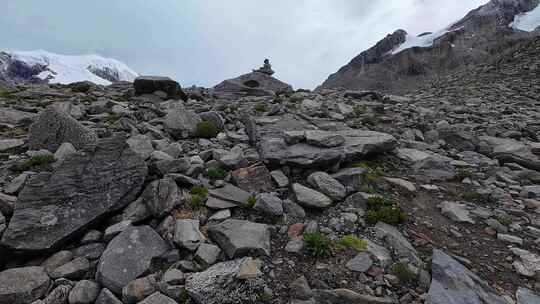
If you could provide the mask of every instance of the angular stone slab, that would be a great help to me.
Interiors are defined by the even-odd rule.
[[[1,244],[15,250],[32,251],[52,250],[82,231],[89,225],[110,213],[124,207],[136,198],[144,182],[147,171],[146,163],[135,153],[128,146],[122,136],[102,139],[95,145],[89,145],[80,153],[72,155],[63,161],[61,165],[52,172],[44,172],[32,176],[20,193],[14,212],[8,227],[3,236]]]
[[[210,238],[218,244],[225,252],[229,258],[236,258],[251,255],[270,255],[270,233],[267,225],[242,220],[230,219],[218,224],[210,225],[208,231]]]
[[[0,272],[0,304],[27,304],[44,296],[50,286],[51,282],[43,267],[23,267],[21,268],[13,268]]]

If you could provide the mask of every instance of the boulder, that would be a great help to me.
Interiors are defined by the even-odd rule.
[[[147,185],[142,194],[143,201],[155,217],[165,217],[173,208],[181,203],[181,194],[175,181],[170,178],[165,178],[163,179],[154,181]]]
[[[71,143],[77,149],[81,149],[86,145],[95,143],[97,140],[97,136],[95,132],[89,129],[65,112],[59,110],[55,107],[50,106],[41,113],[35,123],[32,124],[29,131],[29,148],[34,150],[45,149],[55,152],[61,144],[66,142]]]
[[[229,258],[236,258],[251,255],[270,255],[270,232],[267,225],[243,220],[230,219],[218,224],[210,224],[208,231],[210,238],[218,244],[225,252]]]
[[[253,208],[258,211],[265,214],[272,216],[281,216],[283,213],[283,203],[281,199],[276,196],[272,194],[266,193],[261,193],[256,196],[256,202]]]
[[[93,304],[99,294],[100,290],[99,285],[95,282],[87,280],[84,280],[77,282],[73,288],[70,292],[68,298],[69,304]]]
[[[265,74],[264,73],[252,72],[233,79],[226,80],[214,87],[214,92],[219,95],[226,95],[224,96],[239,98],[245,96],[273,96],[280,93],[292,92],[292,87],[288,84],[284,83],[273,77]]]
[[[185,248],[193,251],[197,249],[201,243],[205,238],[199,229],[199,221],[190,219],[178,219],[175,225],[174,240],[176,244],[182,248]]]
[[[23,139],[0,139],[0,152],[4,152],[11,149],[18,148],[22,147],[25,143]]]
[[[347,193],[346,188],[338,181],[328,174],[324,172],[314,172],[308,176],[307,181],[308,183],[322,193],[326,195],[335,201],[338,201],[344,199]]]
[[[107,215],[128,205],[138,195],[146,177],[147,169],[145,162],[127,146],[124,138],[120,136],[100,140],[97,144],[86,146],[83,153],[77,153],[67,158],[52,172],[42,172],[31,177],[19,195],[12,218],[1,240],[1,244],[15,250],[36,251],[52,250],[74,236],[82,232],[86,227]]]
[[[34,120],[37,115],[36,114],[18,110],[9,108],[2,108],[0,111],[0,125],[16,126],[19,125],[28,125]]]
[[[233,171],[231,175],[234,182],[237,186],[246,191],[251,192],[270,191],[272,188],[271,176],[270,173],[266,167],[261,165],[256,165],[258,166],[254,166],[238,169]]]
[[[170,103],[170,107],[166,116],[164,120],[164,127],[167,132],[175,139],[183,139],[191,137],[195,137],[197,134],[197,124],[202,121],[199,116],[195,112],[186,109],[182,103],[178,102]]]
[[[299,204],[307,208],[311,208],[322,209],[328,207],[332,204],[332,200],[330,198],[323,194],[300,184],[296,183],[292,185],[293,192],[296,199]]]
[[[156,292],[145,299],[142,301],[138,303],[141,304],[177,304],[177,302],[169,297],[166,296],[158,292]]]
[[[40,267],[23,267],[21,268],[13,268],[0,272],[0,304],[27,304],[44,296],[50,287],[51,281],[46,273],[44,268]]]
[[[49,273],[50,277],[55,279],[64,278],[72,280],[76,280],[84,278],[87,274],[90,269],[90,264],[89,260],[83,257],[78,257],[65,264],[58,267]]]
[[[97,298],[95,304],[122,304],[122,302],[109,290],[107,288],[103,288]]]
[[[292,145],[288,145],[283,138],[275,137],[267,137],[262,139],[259,148],[259,152],[262,159],[269,163],[277,165],[288,165],[304,167],[326,167],[345,162],[353,161],[371,155],[386,152],[394,149],[397,145],[397,140],[391,135],[384,133],[371,131],[351,130],[343,130],[339,131],[318,131],[322,133],[329,135],[340,135],[344,137],[345,141],[342,145],[335,147],[322,147],[311,145],[308,143],[297,143]]]
[[[523,143],[513,139],[492,137],[490,136],[479,136],[480,143],[479,145],[487,146],[487,150],[481,151],[480,152],[500,161],[501,164],[508,163],[516,163],[526,168],[537,171],[540,171],[540,158],[537,154],[533,153],[534,149],[533,145]]]
[[[540,304],[540,296],[528,289],[523,287],[519,287],[516,293],[516,296],[517,304]]]
[[[152,94],[157,91],[161,91],[167,94],[166,99],[181,99],[185,101],[187,100],[187,95],[183,91],[180,85],[175,81],[168,77],[152,76],[140,76],[135,79],[134,83],[133,83],[136,95],[148,94]]]
[[[496,294],[496,291],[485,282],[458,262],[442,251],[434,248],[432,262],[432,281],[429,290],[426,303],[433,304],[482,304],[486,303],[495,304],[506,304],[508,302]]]
[[[443,201],[437,207],[441,209],[441,213],[449,218],[454,221],[462,223],[465,222],[475,224],[475,221],[470,217],[470,213],[466,206],[466,205],[455,202]]]
[[[160,256],[167,252],[169,248],[163,239],[150,226],[139,226],[137,227],[130,227],[114,238],[108,245],[101,257],[98,264],[96,276],[97,280],[105,287],[117,294],[121,293],[123,287],[149,270],[152,259]]]
[[[198,304],[222,304],[245,303],[253,303],[252,299],[253,295],[263,291],[265,286],[260,281],[254,280],[247,281],[239,279],[238,275],[241,271],[243,265],[249,262],[252,258],[247,257],[216,264],[204,271],[191,274],[186,280],[185,288],[194,302]]]

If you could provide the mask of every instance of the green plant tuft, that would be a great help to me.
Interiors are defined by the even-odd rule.
[[[212,179],[222,179],[226,177],[228,172],[223,169],[218,167],[211,167],[207,169],[207,176]]]
[[[255,205],[257,200],[256,199],[254,196],[250,196],[247,200],[247,201],[242,204],[242,207],[246,209],[250,209],[254,207]]]
[[[190,192],[191,194],[203,196],[203,197],[207,195],[208,193],[208,189],[206,187],[202,186],[193,186]]]
[[[264,103],[259,103],[254,106],[254,110],[259,113],[268,111],[267,105]]]
[[[396,202],[386,197],[378,196],[374,196],[369,198],[368,198],[366,203],[368,211],[366,213],[366,220],[368,224],[375,224],[380,221],[388,224],[395,225],[400,224],[406,221],[408,216],[404,213]]]
[[[217,136],[220,130],[219,129],[212,121],[202,121],[197,124],[197,136],[203,138],[213,138]]]
[[[366,240],[358,238],[357,236],[350,234],[352,235],[347,235],[342,238],[340,242],[342,246],[354,249],[358,252],[362,252],[366,250],[368,245],[368,243]]]
[[[319,232],[312,233],[304,233],[303,236],[305,247],[306,254],[316,257],[320,257],[329,255],[331,246],[331,241],[326,235]]]
[[[34,156],[27,160],[22,164],[21,169],[22,171],[31,170],[45,170],[49,169],[49,165],[55,161],[55,159],[53,155],[49,154],[45,155],[38,155]]]
[[[401,283],[407,284],[411,284],[415,282],[417,280],[417,276],[414,272],[410,270],[407,264],[403,263],[396,263],[391,266],[391,272],[399,279]]]
[[[456,177],[457,180],[461,181],[467,178],[471,178],[473,177],[473,173],[468,169],[460,169],[457,174]]]
[[[197,209],[201,207],[208,193],[208,189],[206,187],[202,186],[195,186],[191,189],[190,193],[191,195],[190,197],[189,204],[192,209]]]

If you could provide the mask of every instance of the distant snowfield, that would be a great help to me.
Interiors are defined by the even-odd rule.
[[[540,24],[540,4],[535,8],[528,12],[515,16],[514,21],[510,25],[512,28],[524,31],[530,32],[535,30]]]
[[[49,83],[69,84],[74,82],[87,81],[102,85],[108,85],[112,83],[109,80],[102,78],[90,71],[93,70],[107,70],[117,75],[121,81],[133,81],[138,75],[135,71],[131,70],[127,65],[117,60],[96,55],[61,55],[41,50],[35,51],[8,51],[12,58],[24,62],[29,66],[40,65],[46,66],[47,70],[36,76],[42,79],[49,79]]]
[[[449,31],[445,29],[440,31],[429,34],[424,35],[419,37],[407,34],[406,41],[399,46],[399,47],[392,51],[392,54],[396,54],[404,50],[415,47],[431,47],[436,39],[442,36]]]

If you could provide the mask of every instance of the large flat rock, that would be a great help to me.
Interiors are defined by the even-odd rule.
[[[0,304],[28,304],[44,296],[48,290],[51,283],[50,279],[46,273],[44,268],[40,267],[24,267],[20,268],[13,268],[0,272]]]
[[[210,225],[208,231],[210,238],[218,244],[225,252],[229,258],[236,258],[251,255],[257,255],[255,256],[265,255],[270,256],[270,233],[267,225],[243,220],[230,219],[218,224]]]
[[[68,157],[52,172],[43,172],[32,176],[20,193],[13,215],[1,240],[1,244],[15,250],[32,251],[42,251],[54,249],[69,239],[80,233],[88,226],[104,216],[125,206],[134,200],[139,193],[145,179],[147,171],[147,167],[144,161],[128,147],[123,136],[118,136],[100,140],[97,144],[86,146],[82,153],[73,154]]]
[[[442,251],[436,249],[433,251],[432,270],[432,280],[426,303],[431,304],[506,304],[507,302],[501,297],[496,294],[494,289],[481,279],[458,262]]]
[[[214,90],[217,94],[231,97],[254,96],[272,96],[272,95],[284,92],[291,92],[293,87],[271,76],[257,72],[247,73],[236,78],[226,80],[214,87]]]
[[[168,250],[168,246],[158,233],[153,230],[150,226],[140,226],[138,227],[130,227],[114,238],[108,245],[101,257],[97,268],[96,279],[105,287],[117,294],[121,293],[123,287],[149,270],[152,259],[163,254]]]
[[[319,131],[319,133],[324,133],[328,136],[333,135],[339,135],[344,137],[345,141],[342,145],[333,147],[324,147],[312,145],[305,142],[288,145],[283,138],[277,137],[271,137],[263,138],[259,148],[260,155],[266,162],[277,165],[288,165],[304,167],[311,167],[315,166],[320,167],[329,166],[346,161],[353,161],[373,154],[382,153],[392,150],[397,146],[397,141],[392,135],[378,132],[357,130],[349,129],[351,130],[331,131]]]

